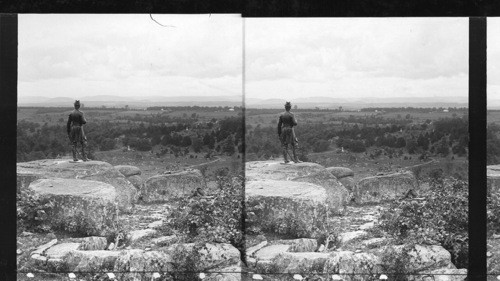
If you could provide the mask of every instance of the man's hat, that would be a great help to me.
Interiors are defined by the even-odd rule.
[[[79,100],[75,100],[74,105],[76,106],[80,106],[80,101]]]
[[[285,103],[285,107],[291,107],[291,102],[288,101]]]

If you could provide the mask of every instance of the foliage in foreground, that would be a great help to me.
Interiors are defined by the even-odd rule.
[[[242,214],[243,187],[242,182],[242,177],[233,177],[225,172],[219,172],[217,178],[217,190],[209,194],[181,199],[178,203],[178,207],[172,215],[172,219],[167,222],[162,229],[175,229],[185,236],[189,242],[225,243],[229,243],[241,250],[243,249]]]
[[[402,242],[406,243],[429,244],[438,244],[442,246],[451,253],[452,261],[458,268],[462,268],[467,267],[468,261],[468,183],[463,181],[450,178],[440,181],[432,181],[430,185],[430,189],[422,195],[423,199],[404,199],[398,202],[394,202],[388,212],[383,215],[381,225],[384,230],[395,237]]]

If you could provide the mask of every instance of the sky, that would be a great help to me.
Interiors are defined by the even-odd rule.
[[[487,18],[487,101],[500,100],[500,18]],[[498,107],[498,102],[494,104]]]
[[[42,15],[25,14],[19,15],[18,74],[18,97],[34,96],[78,98],[83,96],[106,95],[114,95],[132,97],[155,96],[228,96],[242,95],[242,52],[243,38],[242,21],[240,15],[151,15],[156,22],[151,19],[149,14],[131,15],[60,15],[50,14]]]
[[[245,98],[275,98],[287,100],[300,97],[316,97],[321,96],[348,99],[406,97],[461,97],[466,101],[468,96],[468,18],[294,18],[269,19],[257,18],[246,18],[245,23]]]

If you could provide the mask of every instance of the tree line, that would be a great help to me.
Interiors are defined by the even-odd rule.
[[[221,154],[232,155],[238,152],[243,152],[243,121],[241,116],[235,117],[226,117],[220,120],[214,118],[210,122],[198,123],[191,118],[178,118],[168,123],[158,119],[156,114],[151,116],[142,116],[139,122],[131,122],[136,116],[123,118],[129,121],[125,123],[112,120],[103,121],[98,119],[88,121],[84,128],[88,141],[88,149],[91,156],[96,151],[107,151],[123,147],[143,151],[151,151],[155,146],[159,146],[161,151],[158,155],[169,153],[179,156],[192,152],[196,153],[205,152],[209,154]],[[20,162],[59,157],[68,154],[71,146],[66,131],[66,125],[52,125],[35,123],[24,120],[20,120],[17,125],[17,161]]]
[[[380,156],[382,152],[391,157],[398,153],[419,154],[423,157],[431,155],[447,156],[453,154],[466,157],[469,139],[468,132],[468,117],[442,118],[433,122],[428,120],[420,124],[402,123],[392,119],[397,124],[391,124],[385,120],[379,124],[374,124],[370,122],[361,123],[355,118],[345,120],[342,124],[322,123],[309,124],[296,127],[296,134],[299,140],[299,146],[310,152],[324,152],[336,148],[358,153],[367,152],[373,158]],[[278,157],[281,153],[281,148],[277,133],[277,128],[257,125],[256,127],[247,124],[246,140],[247,152],[256,154],[258,158]],[[500,152],[500,139],[498,148]]]

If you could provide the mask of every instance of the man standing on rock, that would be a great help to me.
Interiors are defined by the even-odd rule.
[[[85,147],[87,143],[87,140],[83,129],[83,125],[87,123],[83,113],[79,110],[80,106],[80,101],[76,100],[74,104],[74,109],[69,115],[67,123],[67,130],[68,136],[72,144],[73,161],[78,161],[77,154],[77,143],[81,143],[82,148],[81,149],[81,157],[84,162],[89,160],[86,156],[85,151]]]
[[[290,144],[292,148],[293,155],[292,160],[296,163],[300,162],[296,154],[296,149],[297,139],[296,139],[293,127],[297,126],[297,122],[293,113],[290,112],[291,106],[291,102],[285,102],[285,112],[281,113],[279,117],[278,128],[278,133],[282,146],[283,150],[283,154],[285,163],[289,163],[288,156],[289,156],[288,149],[288,145]]]

